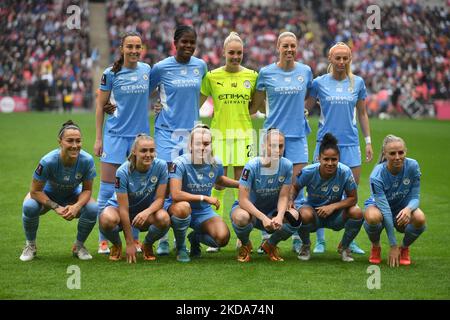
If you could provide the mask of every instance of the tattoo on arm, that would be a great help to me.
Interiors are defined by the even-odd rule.
[[[49,199],[48,199],[45,204],[48,207],[54,210],[58,208],[60,206],[57,203]]]

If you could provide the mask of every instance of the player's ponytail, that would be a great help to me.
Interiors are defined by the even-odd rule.
[[[340,153],[338,145],[338,141],[336,137],[330,133],[326,133],[322,139],[319,149],[319,154],[323,154],[326,150],[331,149],[335,150],[339,156],[340,154]]]
[[[348,64],[346,64],[346,74],[349,78],[350,82],[350,86],[349,88],[353,89],[354,87],[354,76],[351,69],[351,63],[352,55],[351,50],[349,46],[343,42],[337,42],[335,45],[330,48],[329,53],[329,59],[333,54],[334,50],[339,47],[345,47],[349,52],[349,56],[350,60]],[[327,70],[328,73],[333,73],[333,68],[334,70],[332,63],[329,63]]]
[[[152,137],[145,133],[139,133],[136,137],[132,145],[131,150],[131,151],[128,157],[129,165],[129,173],[133,172],[136,168],[136,152],[137,146],[139,141],[143,140],[147,140],[154,141],[154,139]]]
[[[69,120],[64,123],[63,123],[61,128],[60,129],[58,133],[58,139],[60,139],[63,137],[64,133],[67,129],[72,129],[80,131],[81,134],[81,131],[78,125],[73,122],[72,120]]]
[[[120,57],[120,58],[114,62],[111,71],[115,74],[120,71],[123,65],[124,61],[124,56],[121,52]],[[138,32],[134,31],[129,31],[131,32],[127,32],[121,36],[120,48],[123,48],[123,44],[126,38],[130,36],[137,36],[142,39],[140,34]]]
[[[243,45],[243,41],[237,32],[232,31],[229,35],[225,38],[223,47],[225,51],[225,49],[230,42],[234,41],[238,42],[242,45]]]
[[[383,140],[381,151],[378,162],[377,163],[379,164],[384,162],[388,160],[386,159],[385,155],[385,149],[388,144],[394,142],[401,142],[406,148],[406,145],[403,139],[399,137],[392,134],[388,134]]]

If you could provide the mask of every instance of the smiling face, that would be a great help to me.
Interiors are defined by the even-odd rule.
[[[327,148],[329,149],[326,149],[319,155],[320,171],[321,176],[325,177],[329,177],[333,176],[336,172],[339,160],[339,154],[336,150],[332,148]]]
[[[196,164],[210,163],[212,156],[212,137],[210,131],[206,129],[195,129],[192,135],[191,140],[191,150],[193,163]]]
[[[63,158],[68,160],[73,161],[77,159],[80,153],[82,145],[81,132],[75,129],[65,129],[62,136],[59,140],[59,144],[61,148],[61,154]]]
[[[297,50],[297,39],[292,36],[285,36],[280,39],[277,48],[279,52],[280,61],[283,62],[287,62],[289,63],[295,61]]]
[[[230,41],[224,49],[224,56],[226,60],[226,66],[235,69],[239,67],[242,61],[243,57],[243,44],[238,41]]]
[[[394,141],[389,143],[384,147],[383,154],[387,161],[387,165],[388,169],[391,173],[396,173],[401,171],[403,167],[406,156],[406,148],[403,142],[399,141]]]
[[[139,61],[142,50],[142,42],[140,37],[138,36],[127,36],[123,41],[123,43],[121,47],[121,54],[123,55],[124,59],[124,66],[128,67],[131,66],[135,65]]]
[[[149,167],[150,167],[156,156],[156,152],[155,143],[153,139],[141,139],[137,141],[137,142],[133,151],[132,151],[136,157],[136,167],[138,171],[147,171]]]
[[[349,48],[345,46],[341,45],[343,46],[338,46],[333,49],[330,53],[329,58],[328,56],[329,61],[333,66],[333,70],[336,72],[341,73],[345,73],[351,61],[351,53]]]
[[[196,36],[194,32],[190,31],[185,31],[182,35],[178,40],[174,41],[174,44],[176,48],[176,55],[177,61],[180,61],[185,62],[189,61],[192,55],[193,55],[196,48]]]

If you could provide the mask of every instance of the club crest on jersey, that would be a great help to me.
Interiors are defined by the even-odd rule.
[[[39,163],[38,167],[36,168],[35,173],[39,176],[41,176],[43,168],[45,167],[41,166],[43,165]]]
[[[77,179],[81,179],[82,178],[82,174],[80,173],[76,173],[75,178]]]
[[[404,186],[405,185],[409,185],[410,183],[410,179],[409,178],[405,178],[403,181]]]
[[[211,180],[214,176],[214,172],[212,171],[210,172],[209,173],[209,177]]]
[[[176,171],[176,164],[172,163],[169,165],[169,173],[175,173]]]
[[[251,88],[251,84],[249,80],[245,80],[243,84],[246,89],[250,89]]]
[[[284,176],[280,176],[278,179],[279,182],[282,183],[285,181],[285,177]]]
[[[198,68],[194,68],[193,71],[194,75],[198,76],[200,73]]]
[[[120,178],[118,177],[116,177],[115,182],[115,188],[119,188],[120,186]]]
[[[333,192],[338,192],[340,189],[338,185],[334,185],[332,188]]]
[[[300,83],[303,83],[304,81],[304,80],[303,76],[299,75],[301,76],[297,76],[299,77],[297,78]]]
[[[250,171],[248,169],[244,169],[242,173],[242,180],[247,181],[249,177]]]
[[[156,176],[152,176],[150,180],[152,184],[153,183],[155,183],[159,180],[158,179]]]
[[[101,80],[101,85],[106,85],[106,74],[103,74]]]
[[[146,82],[148,79],[148,75],[144,74],[143,77],[143,78]]]

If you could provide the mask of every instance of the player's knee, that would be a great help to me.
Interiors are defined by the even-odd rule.
[[[359,220],[363,218],[363,214],[361,208],[358,207],[358,206],[354,206],[350,208],[348,212],[349,218],[357,220]]]
[[[174,204],[170,206],[169,210],[171,215],[173,215],[177,217],[178,218],[184,219],[188,217],[191,213],[191,208],[189,203],[185,201],[181,202],[179,202]]]
[[[223,232],[221,232],[215,237],[215,241],[219,247],[224,247],[228,244],[230,237],[230,232],[227,230]]]
[[[97,202],[88,202],[82,209],[82,211],[80,215],[80,219],[82,217],[89,220],[96,220],[97,218],[98,207]]]
[[[305,224],[309,224],[313,222],[314,220],[314,218],[313,209],[309,207],[304,207],[299,210],[299,211],[302,223]]]
[[[251,218],[250,214],[246,211],[242,209],[238,208],[237,208],[233,211],[232,216],[232,220],[234,224],[240,227],[243,227],[247,225],[251,222]]]
[[[162,210],[158,210],[155,215],[155,224],[158,228],[163,229],[170,227],[170,217],[166,210],[160,209]]]
[[[104,231],[109,231],[115,228],[120,222],[120,218],[118,214],[112,214],[108,208],[105,208],[102,212],[99,217],[99,225],[101,230]]]
[[[382,215],[380,211],[376,208],[373,206],[369,206],[364,213],[364,218],[368,225],[374,225],[378,224],[382,222]]]
[[[300,226],[302,222],[302,218],[298,211],[294,209],[290,209],[289,211],[286,211],[285,216],[286,221],[291,225],[291,226],[296,228]]]
[[[420,209],[416,209],[412,215],[411,219],[411,223],[417,228],[421,228],[421,227],[425,226],[426,222],[426,218],[424,213]]]
[[[31,218],[38,217],[40,213],[40,205],[36,200],[32,199],[28,199],[23,202],[23,213],[26,217]]]

